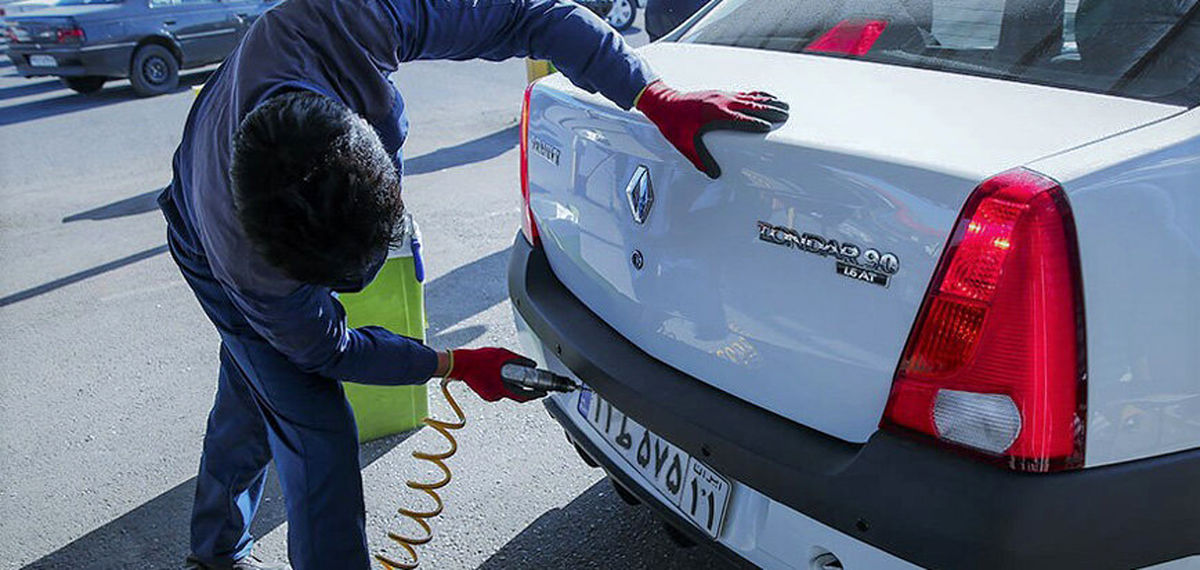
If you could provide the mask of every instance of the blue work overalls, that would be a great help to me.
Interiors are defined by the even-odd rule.
[[[248,531],[262,492],[267,462],[275,460],[286,500],[290,559],[298,570],[365,569],[369,567],[355,425],[339,380],[378,384],[412,384],[426,381],[436,369],[436,354],[427,346],[377,327],[347,328],[342,307],[327,288],[292,281],[257,256],[236,219],[229,181],[231,141],[242,118],[269,97],[286,90],[307,89],[334,98],[368,120],[397,161],[407,130],[403,99],[388,78],[401,62],[419,59],[500,59],[527,55],[550,60],[580,87],[601,93],[626,109],[653,77],[615,32],[585,10],[557,0],[288,0],[259,19],[199,95],[189,115],[173,164],[173,181],[158,199],[168,222],[168,241],[172,255],[221,338],[219,384],[207,427],[192,520],[192,553],[201,560],[219,567],[248,554],[254,542]]]

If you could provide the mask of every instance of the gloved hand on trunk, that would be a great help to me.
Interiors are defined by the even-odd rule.
[[[501,379],[501,367],[511,361],[531,366],[536,366],[535,362],[525,357],[502,348],[481,348],[479,349],[461,349],[450,351],[450,367],[445,377],[465,381],[471,389],[485,401],[493,402],[506,398],[519,402],[525,402],[545,394],[531,391],[525,394],[520,394],[509,389]]]
[[[637,100],[636,107],[654,123],[666,138],[699,170],[715,180],[720,176],[720,169],[702,141],[703,133],[718,129],[765,133],[771,129],[771,124],[785,122],[788,116],[788,105],[771,95],[761,92],[733,93],[713,90],[689,92],[676,91],[660,80],[648,85]]]

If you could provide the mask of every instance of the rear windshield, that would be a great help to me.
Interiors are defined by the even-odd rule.
[[[1189,106],[1200,105],[1200,0],[724,0],[717,3],[676,38],[682,42],[741,47],[841,57],[1056,86]]]

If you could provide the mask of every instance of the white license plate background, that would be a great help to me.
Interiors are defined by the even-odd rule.
[[[646,429],[591,391],[579,390],[577,411],[604,439],[617,452],[648,482],[671,501],[682,514],[712,537],[717,537],[721,529],[729,496],[730,484],[725,478],[669,442]]]
[[[29,57],[30,65],[36,67],[53,67],[57,66],[57,61],[53,56],[45,55],[30,55]]]

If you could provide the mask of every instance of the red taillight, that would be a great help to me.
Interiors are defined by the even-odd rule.
[[[844,20],[836,25],[805,48],[805,52],[826,53],[859,56],[867,54],[888,25],[888,21],[880,20]]]
[[[1073,216],[1062,189],[1053,180],[1026,169],[1013,169],[980,184],[965,205],[938,266],[897,371],[883,422],[885,428],[899,427],[978,450],[1003,460],[1013,470],[1042,472],[1082,467],[1083,459],[1085,358],[1082,290]]]
[[[69,28],[59,28],[57,31],[57,39],[58,43],[82,43],[85,38],[84,32],[82,28],[76,26]]]
[[[529,171],[528,166],[530,103],[531,94],[535,83],[531,82],[525,89],[520,122],[519,144],[520,154],[520,181],[522,196],[522,232],[529,243],[536,246],[540,244],[539,232],[530,207]]]

